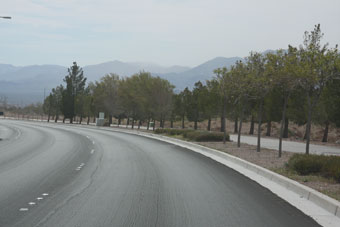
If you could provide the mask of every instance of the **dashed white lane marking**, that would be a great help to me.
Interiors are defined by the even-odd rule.
[[[34,202],[31,202],[27,203],[31,206],[33,206],[37,204]]]
[[[82,163],[81,162],[80,167],[82,167],[86,164]]]
[[[89,139],[91,137],[87,136],[85,136]]]
[[[95,141],[92,141],[93,146],[95,143]]]
[[[39,200],[43,200],[43,198],[41,197],[37,197],[38,202]]]
[[[28,208],[20,208],[19,211],[28,211]]]
[[[43,193],[42,196],[48,196],[50,194],[46,193]]]
[[[91,151],[91,153],[92,155],[95,151],[93,148]]]

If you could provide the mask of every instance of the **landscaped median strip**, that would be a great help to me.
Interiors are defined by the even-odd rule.
[[[192,150],[217,161],[233,169],[246,176],[272,191],[274,193],[316,220],[320,224],[324,226],[340,226],[340,202],[325,195],[317,191],[269,170],[234,156],[227,154],[223,152],[196,144],[165,136],[123,129],[111,129],[111,131],[115,131],[142,136],[155,139],[174,144],[175,145]]]

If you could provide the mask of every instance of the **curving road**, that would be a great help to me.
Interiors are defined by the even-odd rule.
[[[212,160],[190,151],[176,146],[138,136],[100,130],[95,128],[69,126],[57,124],[38,123],[0,119],[0,191],[0,226],[18,226],[22,227],[39,226],[95,227],[108,226],[176,226],[183,227],[187,226],[202,227],[219,226],[318,226],[315,221],[256,183],[228,168]]]

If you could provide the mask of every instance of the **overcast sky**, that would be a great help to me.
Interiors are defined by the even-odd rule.
[[[231,57],[236,56],[245,57],[251,50],[260,51],[271,49],[286,48],[288,44],[297,45],[302,43],[304,31],[313,29],[314,25],[320,23],[322,30],[325,34],[324,39],[333,46],[340,42],[340,0],[198,0],[0,0],[0,16],[13,16],[12,20],[0,19],[0,63],[7,63],[17,65],[44,64],[55,64],[70,66],[74,60],[81,65],[95,64],[113,60],[128,61],[154,62],[165,66],[176,65],[194,66],[218,56]]]

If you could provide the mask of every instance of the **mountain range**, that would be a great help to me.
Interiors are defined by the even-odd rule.
[[[207,80],[213,78],[213,70],[220,67],[229,67],[238,60],[242,60],[242,58],[236,57],[227,58],[223,57],[218,57],[192,68],[179,65],[167,67],[161,66],[153,63],[133,62],[112,61],[94,65],[88,65],[83,67],[84,74],[88,81],[93,81],[98,80],[103,76],[109,73],[114,73],[124,77],[132,75],[141,71],[146,71],[155,76],[159,76],[170,81],[176,87],[175,90],[179,91],[187,87],[192,88],[195,82]],[[67,74],[67,67],[56,65],[43,65],[21,66],[15,66],[7,64],[0,64],[0,96],[6,96],[9,104],[19,105],[21,106],[40,101],[43,101],[44,96],[49,94],[50,90],[60,84],[64,84],[63,79]]]

